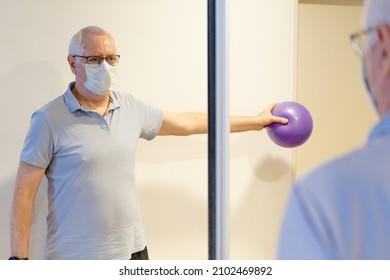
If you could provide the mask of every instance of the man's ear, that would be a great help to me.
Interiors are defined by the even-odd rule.
[[[75,57],[74,57],[70,55],[67,58],[69,65],[73,74],[76,74],[76,64]]]
[[[376,26],[376,31],[378,38],[378,47],[379,47],[381,63],[380,63],[382,71],[389,75],[390,75],[390,26],[385,23],[381,23]]]

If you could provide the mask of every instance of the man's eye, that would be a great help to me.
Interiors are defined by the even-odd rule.
[[[89,56],[88,61],[92,63],[96,63],[99,62],[99,58],[95,57],[90,57]]]

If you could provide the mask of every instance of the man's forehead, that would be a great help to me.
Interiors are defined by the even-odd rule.
[[[83,43],[84,51],[87,52],[97,52],[95,51],[102,52],[111,52],[115,53],[116,51],[116,45],[114,39],[109,35],[105,34],[102,34],[98,35],[88,35],[83,38]]]

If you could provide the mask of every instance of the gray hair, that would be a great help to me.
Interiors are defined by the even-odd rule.
[[[73,36],[69,43],[68,54],[69,55],[80,55],[82,54],[84,50],[83,39],[86,34],[91,35],[108,35],[112,38],[113,38],[111,34],[109,32],[102,28],[97,26],[88,26],[84,28],[83,28],[74,35]]]
[[[380,23],[386,23],[390,26],[390,0],[365,0],[365,11],[363,15],[363,20],[365,28],[373,28]],[[370,33],[372,34],[368,34],[368,46],[372,45],[376,39],[375,33]]]

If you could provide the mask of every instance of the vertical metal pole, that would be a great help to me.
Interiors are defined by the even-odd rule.
[[[208,105],[208,121],[209,177],[209,197],[208,201],[209,207],[209,259],[214,260],[227,259],[227,216],[228,202],[227,198],[228,188],[228,145],[230,129],[228,102],[228,97],[226,91],[226,5],[225,0],[208,0],[208,96],[209,100]]]

